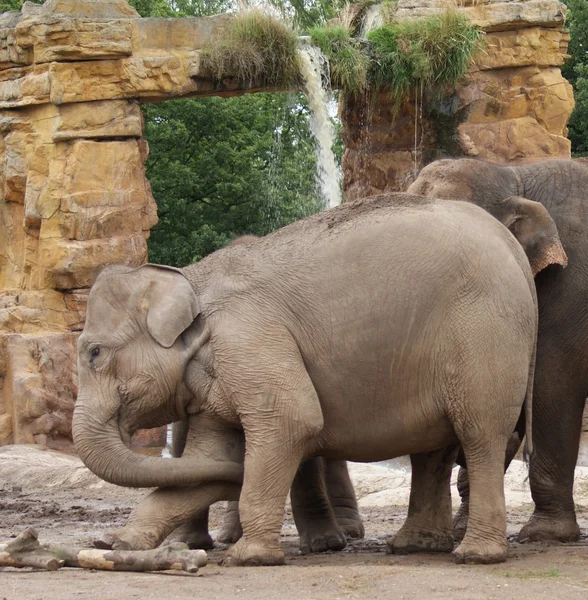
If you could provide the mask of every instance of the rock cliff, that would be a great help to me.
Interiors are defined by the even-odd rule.
[[[557,0],[463,0],[459,9],[486,32],[484,49],[477,54],[466,77],[451,96],[439,101],[428,98],[426,92],[405,102],[396,118],[392,118],[390,103],[384,93],[378,97],[372,110],[357,100],[341,105],[340,112],[344,127],[343,133],[346,149],[343,161],[345,199],[350,200],[368,194],[406,189],[422,166],[437,158],[452,156],[473,156],[499,163],[514,163],[550,157],[570,158],[570,143],[567,138],[566,124],[574,106],[572,87],[562,76],[560,68],[565,60],[569,36],[565,28],[565,6]],[[447,6],[446,0],[399,0],[396,16],[401,19],[435,14]]]

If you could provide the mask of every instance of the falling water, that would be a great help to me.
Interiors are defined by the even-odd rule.
[[[328,69],[328,62],[320,50],[307,44],[303,44],[300,48],[301,65],[301,74],[304,81],[305,92],[311,112],[310,121],[310,126],[317,143],[317,165],[321,191],[329,207],[341,204],[341,191],[339,170],[332,150],[332,146],[335,139],[335,133],[333,125],[328,113],[328,106],[331,94],[328,84],[330,80]],[[327,87],[323,85],[323,72],[326,75],[324,79],[327,83]]]
[[[375,4],[368,7],[365,12],[365,15],[362,22],[360,33],[361,37],[366,38],[369,31],[378,27],[382,26],[383,20],[381,10],[381,4]]]

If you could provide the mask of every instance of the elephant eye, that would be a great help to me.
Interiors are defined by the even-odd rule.
[[[100,355],[100,349],[99,347],[95,347],[90,350],[90,361],[94,360],[94,359]]]

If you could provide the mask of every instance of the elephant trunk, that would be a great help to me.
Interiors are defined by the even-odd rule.
[[[166,459],[136,454],[123,443],[116,417],[111,415],[101,419],[95,408],[101,405],[88,398],[79,397],[75,408],[72,427],[74,444],[81,459],[90,470],[102,479],[117,485],[129,487],[173,487],[193,485],[208,481],[223,481],[241,483],[243,478],[243,466],[238,463],[201,459],[179,458]]]

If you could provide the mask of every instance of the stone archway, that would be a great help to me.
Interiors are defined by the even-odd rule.
[[[37,443],[69,450],[71,414],[76,394],[76,338],[83,325],[87,293],[97,271],[108,263],[142,264],[146,259],[149,230],[157,223],[156,207],[143,167],[149,151],[144,139],[140,102],[189,96],[222,95],[257,91],[261,88],[241,89],[231,80],[215,85],[201,73],[198,55],[224,16],[201,19],[143,19],[123,0],[47,0],[43,6],[25,4],[23,12],[0,15],[0,444]],[[463,0],[463,10],[488,31],[486,52],[474,62],[467,83],[456,92],[459,119],[454,120],[458,152],[501,161],[548,156],[570,157],[565,125],[574,104],[571,89],[560,73],[567,46],[563,5],[557,0]],[[371,129],[365,131],[358,122],[358,107],[349,104],[341,109],[347,148],[344,161],[345,197],[400,188],[410,183],[415,157],[404,130],[413,120],[409,105],[393,125],[384,95],[377,104]],[[442,10],[447,0],[398,0],[398,15],[404,17]],[[440,141],[429,123],[425,123],[427,148],[436,148]],[[420,154],[417,167],[427,160],[427,154]]]

